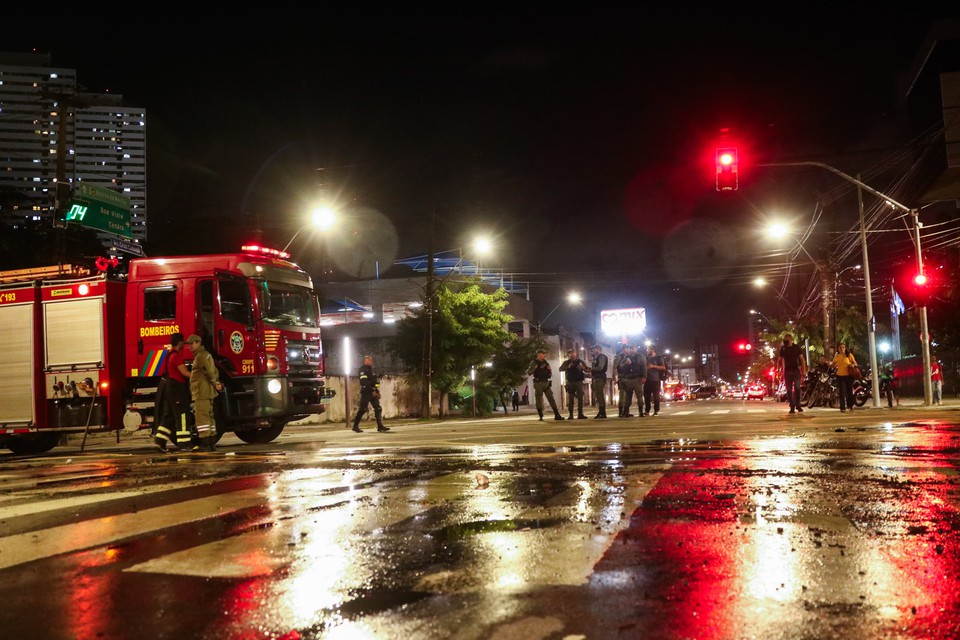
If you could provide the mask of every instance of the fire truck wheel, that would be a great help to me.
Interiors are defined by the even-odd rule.
[[[44,453],[54,448],[59,442],[61,433],[55,432],[48,432],[14,437],[8,440],[5,445],[9,450],[15,454],[20,455]]]
[[[239,439],[248,444],[262,444],[271,442],[279,436],[285,426],[285,422],[271,426],[267,428],[250,430],[236,431],[235,434]]]

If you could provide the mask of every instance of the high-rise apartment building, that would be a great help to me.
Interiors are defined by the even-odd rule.
[[[4,223],[11,225],[52,223],[57,199],[57,177],[60,172],[71,187],[81,182],[117,191],[130,199],[131,228],[135,240],[145,240],[147,233],[146,118],[145,109],[123,106],[121,95],[89,93],[78,84],[76,70],[52,67],[49,54],[0,53],[0,210]],[[106,246],[113,238],[109,234],[100,234]]]

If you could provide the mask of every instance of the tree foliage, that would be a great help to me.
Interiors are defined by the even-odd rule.
[[[491,294],[484,293],[478,284],[470,283],[456,290],[446,283],[440,283],[434,296],[431,351],[432,385],[440,394],[441,415],[445,398],[469,379],[471,367],[480,370],[510,343],[512,334],[505,327],[514,318],[503,311],[507,303],[507,291],[500,289]],[[419,378],[423,376],[422,367],[427,349],[427,331],[429,306],[426,301],[416,314],[398,322],[397,332],[390,349],[405,365],[409,374]]]
[[[512,334],[510,341],[498,352],[493,356],[490,367],[483,367],[478,378],[479,384],[477,393],[498,399],[505,410],[513,390],[525,380],[530,363],[535,359],[537,350],[546,346],[541,334],[535,334],[527,339]]]

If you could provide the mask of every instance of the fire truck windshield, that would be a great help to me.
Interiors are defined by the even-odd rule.
[[[263,320],[266,324],[305,327],[318,327],[319,315],[319,309],[316,294],[310,288],[278,282],[263,281],[258,296]]]

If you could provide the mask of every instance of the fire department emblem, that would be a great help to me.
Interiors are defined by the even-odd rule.
[[[230,345],[231,349],[235,354],[239,354],[243,351],[244,345],[244,339],[242,335],[239,331],[234,331],[230,337]]]

